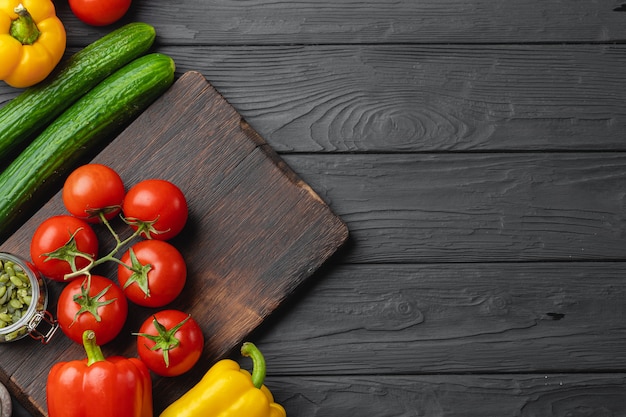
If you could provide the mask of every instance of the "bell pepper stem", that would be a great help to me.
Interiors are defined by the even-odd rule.
[[[87,355],[87,366],[90,366],[95,363],[101,361],[106,360],[100,347],[96,341],[96,335],[94,331],[90,330],[84,330],[82,337],[83,345]]]
[[[246,357],[251,357],[253,364],[253,369],[251,377],[254,386],[259,389],[262,387],[266,374],[266,363],[264,357],[260,351],[253,343],[249,342],[244,342],[241,348],[241,354]]]
[[[10,35],[16,39],[24,45],[31,45],[37,41],[41,33],[28,10],[21,3],[13,10],[18,16],[18,18],[12,21],[10,27]]]

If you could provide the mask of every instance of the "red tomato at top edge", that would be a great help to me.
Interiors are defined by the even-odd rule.
[[[197,322],[188,314],[178,310],[162,310],[145,320],[139,330],[137,338],[137,351],[140,358],[150,370],[159,375],[168,377],[180,375],[190,370],[200,358],[204,345],[204,337],[201,329]],[[164,348],[153,349],[158,342],[145,335],[158,336],[159,332],[154,323],[154,319],[169,332],[185,320],[184,324],[174,331],[172,336],[179,340],[179,345],[171,348],[167,352],[169,363],[167,366],[164,357]],[[165,348],[171,345],[165,344]]]
[[[178,187],[169,181],[160,179],[148,179],[140,182],[130,188],[123,201],[122,210],[126,219],[133,221],[137,220],[146,222],[155,221],[153,225],[154,231],[150,233],[151,239],[168,240],[174,237],[183,229],[188,217],[188,206],[184,195]],[[136,226],[131,225],[136,231]]]
[[[107,220],[111,219],[121,211],[121,205],[125,195],[125,185],[117,172],[108,166],[94,163],[80,166],[69,175],[65,181],[62,191],[63,203],[70,214],[95,224],[100,221],[98,213],[103,212]]]
[[[85,330],[93,330],[96,335],[96,342],[100,345],[110,342],[119,334],[125,324],[128,312],[128,303],[120,287],[111,280],[105,277],[97,275],[92,275],[88,294],[92,301],[99,304],[95,306],[95,311],[99,317],[99,319],[89,311],[85,311],[76,316],[82,306],[76,301],[74,297],[82,297],[82,287],[87,282],[86,278],[71,281],[60,293],[57,303],[57,320],[62,331],[73,341],[82,345],[82,335]]]
[[[130,256],[130,249],[136,255],[137,269],[150,264],[147,274],[133,271],[123,265],[118,265],[118,281],[128,299],[138,305],[149,307],[161,307],[173,301],[182,291],[186,281],[187,270],[184,258],[176,248],[167,242],[156,240],[146,240],[136,243],[119,258],[124,264],[135,267]]]
[[[67,215],[59,215],[48,218],[37,227],[31,239],[30,252],[31,260],[40,273],[53,280],[64,282],[64,275],[72,272],[70,264],[67,260],[51,258],[45,254],[53,252],[67,244],[74,235],[75,248],[88,255],[95,261],[98,253],[99,244],[96,234],[88,223],[80,219]],[[77,269],[85,268],[89,263],[89,259],[82,257],[76,257],[75,260]]]
[[[104,26],[112,24],[122,18],[128,10],[131,4],[131,0],[69,0],[70,7],[75,16],[85,23],[94,26]]]

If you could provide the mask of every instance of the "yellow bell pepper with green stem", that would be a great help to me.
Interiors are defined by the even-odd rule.
[[[4,81],[11,86],[18,88],[26,88],[43,81],[52,71],[60,61],[66,49],[66,32],[63,24],[56,14],[55,7],[51,0],[0,0],[0,60],[2,64],[0,68],[0,80]]]
[[[224,359],[216,363],[197,384],[162,412],[159,417],[286,417],[286,410],[279,404],[275,403],[272,394],[263,383],[266,371],[265,360],[258,348],[250,342],[245,342],[241,349],[242,355],[251,357],[253,364],[253,371],[251,375],[246,369],[241,369],[237,362],[229,359]]]

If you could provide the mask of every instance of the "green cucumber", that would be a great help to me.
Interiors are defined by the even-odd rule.
[[[115,72],[82,97],[64,112],[25,148],[17,157],[0,175],[0,242],[6,239],[8,233],[20,225],[25,212],[39,208],[32,206],[57,180],[66,176],[81,160],[97,151],[110,140],[170,87],[174,80],[175,64],[169,56],[159,53],[152,53],[138,58]]]
[[[42,82],[23,91],[0,109],[0,160],[6,161],[11,154],[17,151],[31,140],[59,115],[74,102],[115,71],[148,51],[154,42],[156,33],[154,27],[145,23],[135,22],[126,25],[107,34],[73,55],[58,68],[52,75]]]

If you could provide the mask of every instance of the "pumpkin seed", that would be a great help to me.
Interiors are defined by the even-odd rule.
[[[32,289],[29,277],[24,269],[19,265],[9,260],[0,260],[0,328],[10,326],[22,318],[25,314],[32,300]],[[6,340],[16,337],[18,333],[4,336]]]

